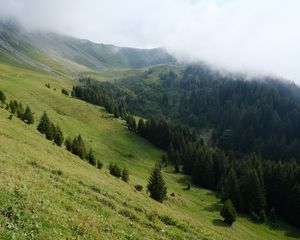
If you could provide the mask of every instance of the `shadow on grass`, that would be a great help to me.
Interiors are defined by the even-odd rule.
[[[268,223],[269,228],[275,231],[283,231],[284,233],[287,237],[291,237],[296,239],[300,239],[300,232],[297,228],[286,224],[280,221],[278,221],[274,223]]]
[[[212,221],[213,225],[220,227],[227,227],[225,228],[232,227],[230,225],[226,224],[223,220],[219,219],[215,219],[213,220]]]
[[[204,210],[211,212],[213,212],[220,211],[221,207],[222,206],[218,203],[214,203],[204,208]]]

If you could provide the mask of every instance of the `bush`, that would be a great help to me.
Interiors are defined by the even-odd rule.
[[[153,211],[150,211],[147,215],[148,220],[152,222],[155,222],[158,217],[158,215],[156,211],[152,210]]]
[[[102,169],[103,165],[103,163],[102,162],[98,160],[97,163],[97,167],[98,169]]]
[[[119,167],[115,164],[110,164],[109,166],[109,170],[110,174],[118,178],[120,178],[122,173],[122,171],[120,167]]]
[[[236,220],[236,216],[237,214],[235,209],[230,199],[228,199],[224,204],[222,209],[221,210],[220,215],[224,218],[224,222],[230,225],[232,225],[235,220]]]
[[[6,99],[6,97],[4,93],[4,91],[3,93],[0,89],[0,103],[5,103]]]
[[[67,96],[69,96],[69,92],[65,89],[63,89],[61,90],[62,94],[63,94]]]
[[[177,225],[177,221],[171,217],[166,215],[162,215],[160,216],[159,217],[159,218],[162,222],[166,224],[166,225],[175,226]]]
[[[126,209],[123,209],[119,211],[119,215],[120,214],[126,217],[132,221],[136,221],[136,222],[138,221],[138,217],[132,212]]]
[[[137,191],[141,192],[143,188],[143,186],[141,185],[136,185],[134,186]]]

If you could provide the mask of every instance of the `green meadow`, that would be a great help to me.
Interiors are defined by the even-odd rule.
[[[0,107],[0,239],[210,239],[247,240],[300,239],[300,230],[278,220],[275,224],[255,224],[246,216],[239,215],[237,220],[231,228],[224,224],[219,214],[221,203],[213,192],[193,186],[188,191],[184,189],[188,180],[184,175],[174,173],[172,165],[162,169],[168,188],[168,199],[162,204],[150,199],[145,189],[149,175],[156,162],[159,162],[164,152],[138,136],[128,131],[124,121],[114,118],[102,108],[62,94],[61,88],[71,90],[73,85],[78,84],[76,78],[71,75],[62,76],[23,67],[0,64],[0,90],[4,91],[9,100],[20,100],[25,105],[29,104],[35,115],[35,125],[28,126],[17,118],[8,119],[10,113]],[[36,129],[40,117],[45,110],[52,121],[60,125],[66,137],[81,134],[87,146],[95,151],[95,156],[104,163],[103,169],[97,169],[69,152],[45,139]],[[81,74],[95,77],[100,80],[110,80],[133,74],[132,70],[106,70]],[[107,169],[109,163],[116,163],[122,167],[128,167],[130,174],[129,184],[110,175]],[[143,186],[142,192],[136,191],[134,187],[137,183]],[[44,87],[47,82],[52,88]]]

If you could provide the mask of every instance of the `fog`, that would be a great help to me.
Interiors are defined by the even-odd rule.
[[[2,19],[17,19],[30,30],[37,30],[53,31],[91,40],[95,42],[107,43],[124,46],[144,48],[163,47],[182,60],[189,61],[201,61],[230,70],[252,73],[272,74],[292,80],[300,84],[300,33],[299,29],[300,21],[300,0],[169,0],[80,0],[0,0],[0,15]]]

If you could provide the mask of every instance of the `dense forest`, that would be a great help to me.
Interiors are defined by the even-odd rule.
[[[73,88],[73,96],[104,107],[116,117],[120,117],[126,120],[129,129],[146,138],[158,147],[167,150],[167,156],[162,157],[165,163],[170,162],[174,165],[174,172],[181,171],[190,176],[194,184],[216,191],[224,202],[229,198],[238,211],[250,214],[254,221],[264,222],[268,216],[270,220],[275,220],[275,216],[283,217],[292,224],[299,226],[300,208],[300,168],[298,160],[300,156],[300,113],[299,100],[296,96],[298,89],[295,85],[268,78],[249,80],[240,75],[223,75],[204,66],[189,66],[184,69],[161,71],[151,69],[140,75],[111,83],[99,83],[89,78],[81,79],[82,85]],[[210,147],[205,143],[199,134],[204,129],[213,129]],[[143,116],[149,120],[140,119],[138,124],[132,114]]]

